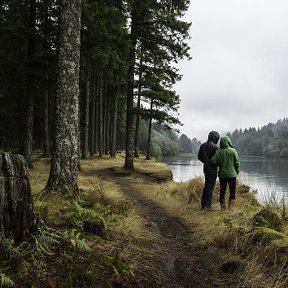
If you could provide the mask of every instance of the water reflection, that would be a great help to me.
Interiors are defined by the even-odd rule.
[[[241,161],[241,172],[239,176],[239,180],[243,183],[248,185],[254,189],[258,191],[258,199],[264,199],[269,198],[272,193],[278,200],[282,198],[287,198],[288,194],[288,179],[287,175],[288,167],[288,161],[286,160],[269,159],[259,158],[242,158]]]
[[[240,182],[249,186],[254,190],[257,190],[257,198],[261,201],[265,200],[272,194],[274,194],[278,200],[283,198],[283,195],[287,200],[288,192],[288,179],[287,175],[288,171],[288,160],[282,160],[258,158],[246,158],[240,157],[241,164],[240,171],[238,178]],[[201,162],[190,156],[180,156],[178,157],[171,157],[163,159],[171,168],[173,175],[173,180],[177,182],[186,181],[198,176],[203,176],[203,167]]]

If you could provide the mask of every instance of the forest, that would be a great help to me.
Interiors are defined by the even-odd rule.
[[[182,59],[190,59],[188,41],[191,23],[182,20],[191,3],[186,0],[2,0],[0,6],[0,243],[0,287],[58,287],[67,288],[76,287],[131,288],[154,287],[287,287],[287,242],[287,208],[272,202],[264,208],[256,201],[248,186],[238,183],[236,209],[207,211],[199,209],[204,181],[200,176],[180,184],[173,181],[170,168],[164,163],[157,162],[151,158],[183,153],[196,154],[201,143],[195,138],[190,139],[184,134],[178,137],[180,96],[173,89],[175,82],[182,80],[176,64]],[[259,129],[237,130],[229,135],[241,154],[258,156],[287,157],[287,118]],[[215,188],[213,203],[218,203],[219,184]]]
[[[257,129],[253,127],[248,129],[237,129],[231,133],[226,133],[231,139],[233,144],[238,150],[240,155],[247,156],[257,156],[275,158],[288,158],[288,118],[284,118],[279,120],[275,123],[270,123],[262,127]]]
[[[0,118],[0,147],[14,151],[23,155],[31,168],[33,164],[32,151],[40,149],[45,157],[51,155],[52,163],[48,187],[52,189],[59,187],[70,178],[71,187],[77,185],[72,175],[77,175],[79,160],[95,155],[101,157],[107,153],[114,158],[117,151],[122,149],[126,151],[125,168],[133,169],[133,159],[143,152],[149,160],[153,152],[161,155],[177,153],[178,147],[171,147],[162,152],[160,143],[164,136],[175,146],[177,136],[173,131],[174,124],[181,124],[177,116],[180,100],[179,96],[173,89],[173,85],[182,78],[175,65],[180,59],[189,58],[189,48],[186,41],[189,37],[190,23],[180,20],[189,7],[189,0],[152,1],[86,0],[61,1],[53,0],[39,1],[35,0],[1,1],[0,14]],[[158,141],[152,144],[152,128]],[[58,165],[61,161],[66,171]],[[62,172],[62,180],[57,178]],[[63,183],[55,186],[56,182]]]

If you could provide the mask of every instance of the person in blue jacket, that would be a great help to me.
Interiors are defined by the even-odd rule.
[[[210,160],[215,154],[218,149],[217,145],[216,145],[220,137],[219,133],[215,131],[211,131],[208,135],[208,139],[207,142],[203,143],[200,147],[198,154],[198,158],[203,164],[203,170],[205,178],[205,182],[202,194],[201,205],[201,209],[212,210],[212,195],[215,185],[217,177],[218,167]]]

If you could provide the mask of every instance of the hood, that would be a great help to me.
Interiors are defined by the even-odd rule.
[[[214,141],[212,142],[215,144],[217,144],[218,140],[219,142],[220,137],[219,133],[216,131],[211,131],[208,135],[208,140]]]
[[[221,138],[220,141],[220,148],[223,149],[231,147],[234,148],[232,145],[232,143],[229,137],[227,136],[225,136]]]

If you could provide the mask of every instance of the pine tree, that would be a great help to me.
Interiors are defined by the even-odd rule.
[[[80,158],[79,152],[79,79],[80,57],[80,30],[81,0],[61,0],[60,5],[60,16],[59,55],[57,93],[55,106],[55,118],[53,146],[50,173],[48,182],[46,188],[47,191],[56,190],[78,189],[78,170]]]
[[[177,110],[176,108],[179,103],[179,98],[173,91],[167,92],[170,88],[180,77],[170,63],[175,62],[184,57],[189,57],[188,52],[189,47],[185,41],[189,36],[188,32],[190,24],[180,20],[184,12],[188,9],[189,1],[154,1],[150,0],[140,1],[128,1],[130,9],[130,35],[128,80],[127,99],[126,134],[126,149],[125,168],[133,169],[133,138],[134,116],[135,112],[140,113],[140,108],[141,94],[150,97],[153,93],[153,99],[151,98],[149,113],[150,122],[157,116],[160,121],[170,123],[179,123],[176,117],[171,116],[164,112],[170,109]],[[133,109],[134,99],[134,89],[136,86],[135,74],[137,74],[137,64],[138,66],[138,97],[137,110]],[[156,113],[153,108],[156,103],[156,110],[163,106],[162,111]],[[135,140],[137,144],[137,138],[138,124],[136,124],[136,131]],[[136,154],[137,156],[137,145],[135,147]],[[147,79],[151,80],[150,85]]]

